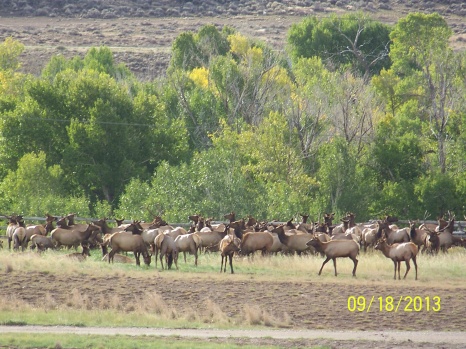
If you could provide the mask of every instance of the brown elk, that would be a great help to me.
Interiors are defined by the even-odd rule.
[[[160,260],[163,271],[164,267],[163,262],[163,257],[167,256],[166,257],[166,263],[167,269],[170,269],[174,261],[177,270],[178,268],[177,262],[178,258],[178,250],[174,240],[171,236],[161,233],[155,239],[155,267],[157,267],[157,257],[160,250]]]
[[[90,256],[90,250],[88,245],[87,244],[83,244],[82,247],[82,251],[83,252],[79,253],[78,252],[65,255],[66,258],[78,260],[80,262],[81,262],[85,261],[88,256]]]
[[[319,271],[318,275],[321,275],[322,270],[325,265],[331,258],[334,266],[335,276],[337,276],[336,258],[346,257],[350,258],[354,262],[354,266],[352,274],[355,278],[358,263],[357,256],[359,252],[359,244],[352,240],[336,240],[325,242],[320,241],[317,237],[313,237],[312,239],[307,242],[307,245],[315,248],[319,252],[325,254],[326,258],[323,263]]]
[[[64,246],[71,247],[75,247],[75,248],[84,242],[93,242],[98,239],[97,236],[101,230],[99,226],[89,223],[85,231],[76,230],[59,228],[55,228],[51,233],[51,237],[56,247]]]
[[[253,255],[255,251],[261,251],[263,256],[270,252],[271,248],[273,244],[273,237],[270,232],[264,231],[266,232],[248,232],[242,235],[241,242],[240,250],[240,254],[247,256]]]
[[[232,275],[234,271],[232,262],[234,253],[239,253],[240,249],[241,240],[232,234],[228,234],[220,241],[219,246],[221,257],[221,264],[220,273],[223,267],[223,272],[226,272],[227,260],[228,258]]]
[[[418,250],[422,250],[420,249],[425,245],[426,239],[428,235],[428,231],[424,229],[420,229],[416,227],[416,223],[413,221],[409,221],[410,229],[410,236],[411,242],[413,242],[418,248]]]
[[[7,220],[9,221],[6,229],[6,234],[8,241],[8,247],[10,251],[11,249],[11,243],[13,240],[13,235],[16,228],[19,227],[18,221],[22,220],[22,216],[13,215],[11,216],[4,216],[9,219]]]
[[[186,264],[186,254],[187,252],[195,256],[195,266],[197,266],[198,258],[198,248],[201,242],[199,236],[193,233],[189,234],[185,234],[177,236],[174,241],[179,253],[180,252],[183,252],[184,257],[184,261]]]
[[[37,250],[40,252],[44,251],[47,249],[54,249],[55,247],[53,243],[52,238],[49,236],[45,236],[38,234],[36,234],[30,237],[31,244],[30,248],[33,249],[37,247]]]
[[[375,248],[376,250],[380,250],[386,257],[392,259],[394,266],[394,279],[396,280],[397,269],[398,271],[398,279],[401,279],[400,274],[400,270],[401,262],[405,260],[406,266],[406,272],[403,279],[405,279],[410,269],[410,260],[412,259],[415,266],[415,281],[418,275],[416,258],[418,251],[417,247],[413,242],[397,243],[390,245],[388,244],[386,239],[384,238],[379,240]]]
[[[306,243],[311,239],[313,235],[299,231],[291,232],[293,231],[288,231],[288,233],[285,233],[284,226],[283,224],[276,227],[272,230],[272,233],[276,233],[281,243],[287,247],[291,251],[295,251],[300,256],[304,251],[308,251],[312,248]]]
[[[108,259],[109,263],[113,261],[115,254],[121,251],[128,252],[133,252],[136,260],[136,265],[140,267],[140,255],[142,254],[144,262],[148,267],[151,261],[151,257],[148,252],[147,247],[140,235],[134,235],[124,232],[118,232],[106,237],[104,244],[111,246],[111,250],[108,255]]]

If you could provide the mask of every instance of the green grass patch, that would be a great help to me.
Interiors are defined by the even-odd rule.
[[[135,348],[141,349],[164,348],[187,349],[220,349],[251,349],[255,348],[272,349],[277,349],[281,347],[277,346],[252,344],[236,344],[233,339],[217,340],[214,339],[204,340],[193,338],[188,339],[175,336],[166,337],[146,336],[96,335],[49,334],[40,334],[42,335],[22,333],[20,336],[17,334],[0,334],[0,342],[3,346],[19,348],[72,348],[76,349],[85,348],[93,348],[97,349],[104,348],[120,349]],[[316,349],[325,347],[313,347]]]

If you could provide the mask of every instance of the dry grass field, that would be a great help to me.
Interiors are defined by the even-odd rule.
[[[34,252],[12,252],[0,249],[0,324],[5,325],[48,325],[153,328],[183,328],[256,329],[259,335],[262,329],[288,330],[355,331],[412,331],[412,341],[396,341],[397,348],[446,348],[461,349],[463,344],[448,342],[448,332],[464,331],[464,305],[466,301],[465,270],[466,249],[457,247],[447,255],[418,257],[419,281],[414,281],[414,267],[406,280],[393,280],[393,263],[378,253],[360,254],[356,279],[351,277],[352,263],[349,259],[338,259],[338,277],[334,276],[331,262],[326,265],[321,276],[316,275],[323,260],[320,256],[286,256],[256,257],[251,261],[246,258],[236,258],[234,262],[236,274],[219,273],[220,256],[216,254],[201,255],[198,268],[193,266],[193,257],[188,255],[188,264],[179,259],[179,269],[160,271],[160,262],[156,269],[153,260],[149,267],[102,262],[100,251],[93,251],[85,262],[72,261],[62,256],[70,251],[47,252],[41,255]],[[396,343],[382,339],[362,341],[319,339],[274,339],[266,338],[212,338],[207,341],[258,346],[275,345],[285,348],[309,347],[322,345],[337,349],[348,348],[370,349],[375,347],[385,349],[392,348]],[[417,331],[429,331],[427,337],[417,338]],[[417,297],[418,304],[409,303],[408,297]],[[386,304],[391,296],[394,305]]]
[[[193,257],[189,255],[187,265],[180,257],[178,269],[160,271],[160,262],[156,269],[153,260],[149,267],[103,262],[99,251],[93,251],[92,256],[82,263],[63,258],[64,251],[44,253],[0,251],[0,313],[11,314],[10,324],[22,323],[21,310],[45,312],[55,310],[64,312],[80,310],[116,311],[127,315],[146,314],[148,323],[154,325],[152,316],[166,322],[198,324],[198,326],[235,327],[263,326],[271,328],[311,329],[351,331],[391,330],[406,331],[464,331],[464,305],[466,301],[465,271],[466,249],[457,247],[446,255],[432,256],[419,255],[419,281],[414,281],[414,266],[405,280],[393,280],[393,263],[377,252],[359,255],[357,278],[351,278],[352,262],[348,259],[338,259],[338,277],[334,276],[331,261],[324,268],[322,276],[316,275],[323,260],[320,256],[286,256],[256,257],[251,261],[246,258],[236,258],[234,262],[236,274],[219,273],[220,256],[216,254],[201,255],[198,268],[193,267]],[[422,305],[409,304],[408,297],[422,297]],[[366,298],[366,304],[351,303],[351,296]],[[385,303],[390,296],[394,298],[394,308],[402,298],[397,311]],[[77,324],[70,319],[64,319],[65,324]],[[113,324],[131,326],[127,318],[123,324]],[[145,325],[143,318],[139,324]]]

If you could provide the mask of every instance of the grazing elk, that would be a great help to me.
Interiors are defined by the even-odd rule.
[[[36,234],[30,237],[31,244],[30,248],[32,249],[37,248],[38,252],[42,252],[46,250],[47,249],[54,249],[55,247],[52,240],[51,236],[45,236],[38,234]]]
[[[144,262],[148,267],[151,261],[151,257],[148,252],[147,247],[140,235],[134,235],[124,232],[117,232],[105,237],[104,244],[108,244],[111,248],[111,250],[108,255],[108,259],[109,263],[113,261],[115,254],[121,251],[128,252],[133,252],[136,260],[136,265],[140,267],[140,255],[142,254]]]

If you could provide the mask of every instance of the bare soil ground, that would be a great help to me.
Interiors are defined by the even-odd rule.
[[[20,295],[21,299],[31,304],[41,304],[48,294],[59,305],[66,305],[71,291],[76,289],[83,295],[88,295],[89,303],[82,306],[99,307],[102,301],[110,295],[118,295],[126,311],[135,311],[132,305],[134,300],[154,292],[161,296],[168,306],[178,312],[204,312],[208,301],[222,306],[225,315],[239,318],[245,307],[254,307],[267,312],[274,321],[273,329],[287,328],[287,330],[321,330],[323,335],[305,336],[299,340],[290,332],[289,339],[268,337],[266,331],[261,338],[260,331],[253,336],[244,335],[239,338],[218,334],[207,340],[224,341],[255,345],[272,344],[288,347],[308,347],[314,345],[329,345],[333,348],[391,348],[395,344],[400,348],[463,348],[466,342],[466,332],[463,343],[458,343],[457,334],[449,340],[448,332],[465,331],[465,321],[466,287],[444,286],[440,288],[427,286],[420,283],[409,287],[404,281],[397,281],[389,286],[371,282],[357,283],[346,281],[322,279],[313,274],[308,282],[259,281],[229,274],[221,278],[206,275],[178,278],[175,272],[155,272],[149,279],[146,275],[129,277],[117,274],[105,276],[53,274],[40,272],[23,272],[14,270],[10,272],[1,271],[0,294]],[[406,311],[407,303],[403,301],[397,311],[380,310],[377,301],[378,297],[393,296],[397,301],[400,296],[441,297],[441,311],[426,310],[425,302],[422,311]],[[369,312],[348,311],[348,300],[349,296],[364,296],[369,300],[373,295],[375,300]],[[398,341],[392,336],[380,333],[378,338],[370,331],[411,331],[408,340],[402,335]],[[363,333],[355,340],[353,331],[363,331],[368,333],[366,341]],[[199,330],[198,337],[209,337]],[[329,331],[336,331],[333,337],[329,339]],[[337,335],[342,331],[353,335]],[[138,330],[134,328],[133,334],[138,334]]]
[[[305,16],[314,12],[309,8],[296,14],[283,13],[279,14],[268,13],[267,15],[248,15],[193,17],[140,17],[104,19],[100,18],[38,17],[2,17],[0,23],[0,39],[11,36],[25,45],[25,50],[21,57],[22,71],[38,75],[53,55],[62,54],[66,57],[83,56],[90,47],[107,46],[113,51],[116,63],[124,63],[141,81],[148,81],[164,76],[170,59],[170,50],[174,39],[183,32],[196,32],[206,24],[214,24],[220,29],[226,25],[234,28],[245,36],[266,42],[278,50],[284,50],[287,32],[292,24],[300,22]],[[466,25],[462,16],[450,14],[446,19],[455,31],[451,41],[453,46],[458,49],[466,47]],[[373,17],[387,24],[392,24],[408,13],[403,8],[398,11],[380,11],[372,13]],[[341,13],[340,9],[326,11],[319,14],[326,16],[336,12]]]

